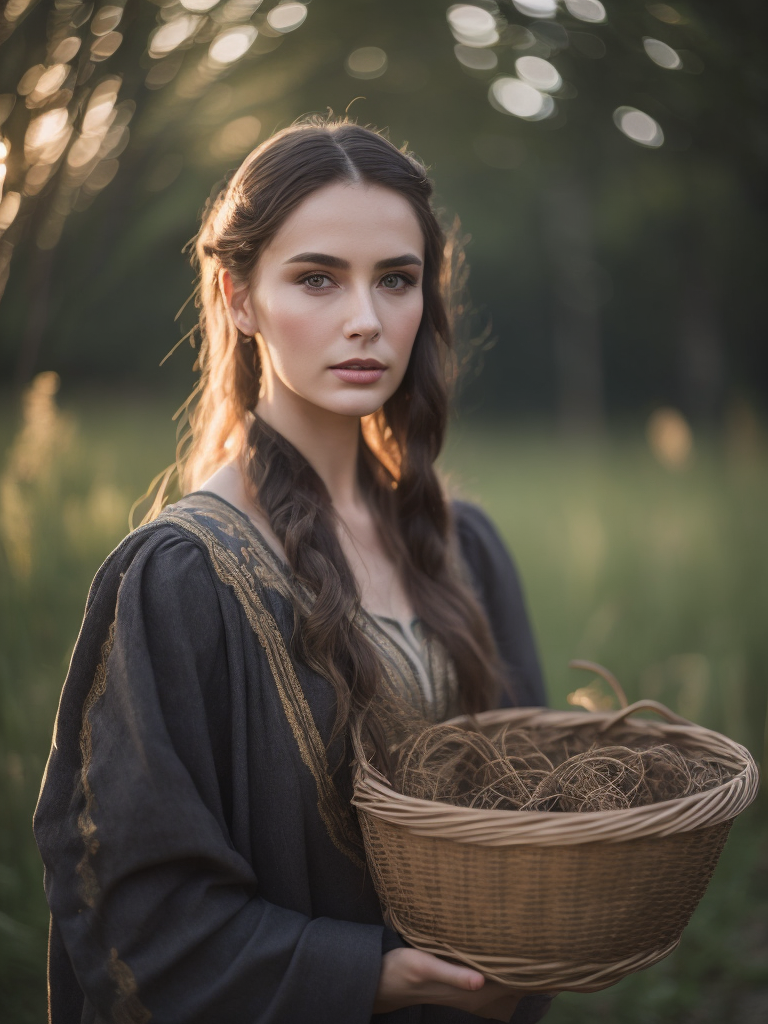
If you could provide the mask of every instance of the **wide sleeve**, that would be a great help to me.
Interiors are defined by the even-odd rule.
[[[98,664],[83,704],[78,778],[67,778],[73,760],[52,755],[36,815],[36,833],[46,869],[46,887],[53,920],[81,988],[100,1020],[191,1024],[276,1024],[303,1021],[355,1024],[369,1021],[381,965],[382,927],[307,916],[263,900],[251,863],[238,852],[228,833],[231,758],[227,753],[229,720],[226,623],[205,553],[189,540],[171,536],[138,553],[121,577],[114,621],[102,640]],[[58,717],[72,718],[66,685]],[[88,662],[76,651],[72,669]],[[266,678],[251,680],[254,686],[271,685]],[[72,694],[83,691],[73,678]]]
[[[460,550],[486,614],[501,658],[507,672],[510,689],[509,697],[502,703],[523,706],[545,706],[547,701],[543,677],[517,569],[508,550],[488,516],[477,505],[454,500],[452,508]]]

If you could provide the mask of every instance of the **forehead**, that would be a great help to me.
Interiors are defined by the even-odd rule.
[[[261,258],[283,260],[302,252],[321,252],[360,262],[375,261],[409,252],[424,257],[424,239],[418,219],[408,200],[394,190],[376,185],[335,183],[320,188],[304,200],[284,221]]]

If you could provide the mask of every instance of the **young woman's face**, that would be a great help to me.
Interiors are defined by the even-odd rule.
[[[308,403],[329,412],[358,417],[374,412],[394,393],[404,376],[423,311],[422,280],[425,243],[417,217],[407,200],[395,191],[379,186],[339,183],[326,186],[311,195],[287,218],[261,256],[249,285],[231,292],[231,313],[240,330],[257,338],[262,358],[262,401],[270,403]]]

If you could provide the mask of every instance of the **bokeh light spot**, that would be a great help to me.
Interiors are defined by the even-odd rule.
[[[153,90],[159,89],[166,85],[173,80],[181,68],[183,60],[183,52],[177,50],[151,67],[148,72],[145,78],[145,84],[148,89]]]
[[[37,103],[56,92],[62,85],[68,76],[70,69],[69,65],[63,64],[55,64],[46,70],[39,78],[33,90],[29,95],[29,102]]]
[[[258,34],[256,27],[251,25],[245,25],[227,29],[219,33],[210,45],[209,52],[209,57],[212,62],[219,65],[226,65],[232,63],[242,57],[254,42]]]
[[[446,15],[452,32],[458,42],[471,47],[483,47],[495,44],[499,39],[496,22],[492,14],[483,8],[469,4],[459,4],[449,7]]]
[[[476,48],[459,43],[454,46],[454,52],[460,63],[469,68],[477,70],[492,70],[498,65],[498,58],[496,53],[491,50],[480,48]]]
[[[55,139],[65,130],[68,120],[68,111],[64,108],[56,108],[42,114],[30,122],[25,137],[25,145],[31,149],[41,148]]]
[[[28,196],[33,196],[39,193],[53,173],[54,168],[52,164],[46,162],[36,164],[30,167],[25,176],[23,187],[24,194]]]
[[[513,0],[514,5],[520,13],[533,18],[551,18],[555,16],[557,12],[557,4],[556,0]]]
[[[7,22],[13,22],[19,19],[33,2],[33,0],[9,0],[3,12],[3,16]]]
[[[48,167],[52,174],[53,166],[65,149],[74,130],[65,118],[54,123],[43,124],[36,133],[37,123],[33,122],[28,129],[25,139],[24,149],[27,162],[31,164],[36,164],[38,168]],[[47,113],[54,114],[62,112],[66,115],[66,110],[61,108]],[[33,166],[30,172],[37,169]]]
[[[100,154],[103,158],[116,158],[121,155],[127,146],[130,138],[130,132],[127,126],[123,125],[118,125],[112,127],[107,134],[101,147]]]
[[[554,102],[549,95],[542,93],[531,85],[516,78],[510,77],[500,77],[492,83],[489,92],[489,98],[493,105],[507,113],[528,120],[540,120],[550,115],[554,109]]]
[[[660,125],[649,115],[635,108],[623,105],[615,110],[613,116],[614,123],[627,137],[639,144],[652,148],[659,148],[664,143],[664,136]]]
[[[669,45],[659,40],[649,37],[643,37],[643,45],[646,53],[650,59],[660,67],[671,70],[676,70],[682,68],[683,63],[678,53]]]
[[[0,94],[0,125],[4,123],[12,111],[15,104],[16,98],[13,93],[7,93],[3,94]]]
[[[243,21],[249,19],[254,12],[261,6],[262,0],[229,0],[220,11],[221,18],[225,21]]]
[[[113,112],[121,82],[120,78],[113,76],[102,81],[97,85],[92,94],[83,121],[82,131],[84,135],[88,135],[100,132],[110,125],[114,116]]]
[[[220,0],[180,0],[183,7],[187,10],[193,13],[203,13],[208,11],[214,7]]]
[[[565,0],[565,6],[569,13],[575,18],[582,21],[590,23],[600,23],[605,21],[607,16],[605,8],[599,0]]]
[[[693,453],[694,441],[691,429],[682,413],[673,408],[659,408],[649,418],[646,430],[648,442],[652,452],[657,461],[669,469],[682,469],[690,460]]]
[[[51,60],[55,62],[67,63],[77,54],[80,48],[82,41],[79,36],[69,36],[58,43],[51,55]]]
[[[46,70],[44,65],[38,64],[29,68],[20,79],[17,88],[19,95],[25,96],[31,93]]]
[[[71,147],[67,155],[67,165],[74,169],[78,169],[85,166],[91,162],[98,153],[102,142],[101,137],[97,135],[82,136],[75,141]]]
[[[305,21],[308,12],[306,6],[301,3],[290,2],[279,4],[271,10],[267,16],[267,22],[272,29],[281,33],[291,32],[299,27]]]
[[[112,56],[121,44],[123,37],[120,32],[109,32],[108,34],[98,37],[91,45],[90,56],[91,60],[96,61],[104,60]]]
[[[680,13],[670,5],[663,3],[654,3],[647,5],[648,11],[657,19],[667,24],[679,24],[685,22]]]
[[[11,191],[5,195],[0,203],[0,231],[5,231],[13,222],[20,208],[21,196],[19,192]]]
[[[562,80],[555,67],[547,61],[539,57],[533,56],[522,56],[515,61],[515,68],[520,78],[537,89],[545,91],[554,91],[561,86]]]
[[[150,39],[149,52],[150,56],[155,57],[164,56],[184,43],[193,36],[202,20],[201,16],[187,15],[181,15],[161,26],[154,32]]]
[[[383,49],[373,46],[365,46],[357,49],[350,53],[345,62],[345,68],[348,74],[355,78],[368,79],[379,77],[384,74],[387,69],[387,54]]]
[[[123,8],[118,6],[110,5],[100,8],[91,21],[91,31],[93,35],[98,36],[105,35],[117,27],[121,20],[123,12]]]
[[[104,160],[97,164],[86,180],[84,186],[85,192],[96,193],[106,187],[112,180],[115,176],[119,168],[119,161],[116,159]]]
[[[261,122],[255,116],[247,115],[235,119],[223,127],[212,139],[210,145],[211,153],[216,157],[235,157],[248,152],[256,145],[261,131]]]

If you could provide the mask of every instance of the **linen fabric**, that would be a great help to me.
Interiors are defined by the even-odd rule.
[[[292,653],[293,612],[289,574],[247,517],[215,495],[197,492],[165,510],[157,520],[131,533],[108,558],[94,580],[59,707],[53,742],[34,822],[51,914],[49,983],[51,1024],[301,1024],[467,1024],[480,1018],[447,1008],[419,1006],[371,1018],[383,952],[405,943],[383,923],[350,799],[350,755],[342,737],[326,750],[335,715],[332,686]],[[546,703],[541,675],[514,565],[487,516],[473,505],[456,502],[452,505],[457,549],[487,614],[509,678],[509,701],[526,706]],[[521,999],[513,1024],[533,1024],[547,1011],[548,999],[535,996]]]

